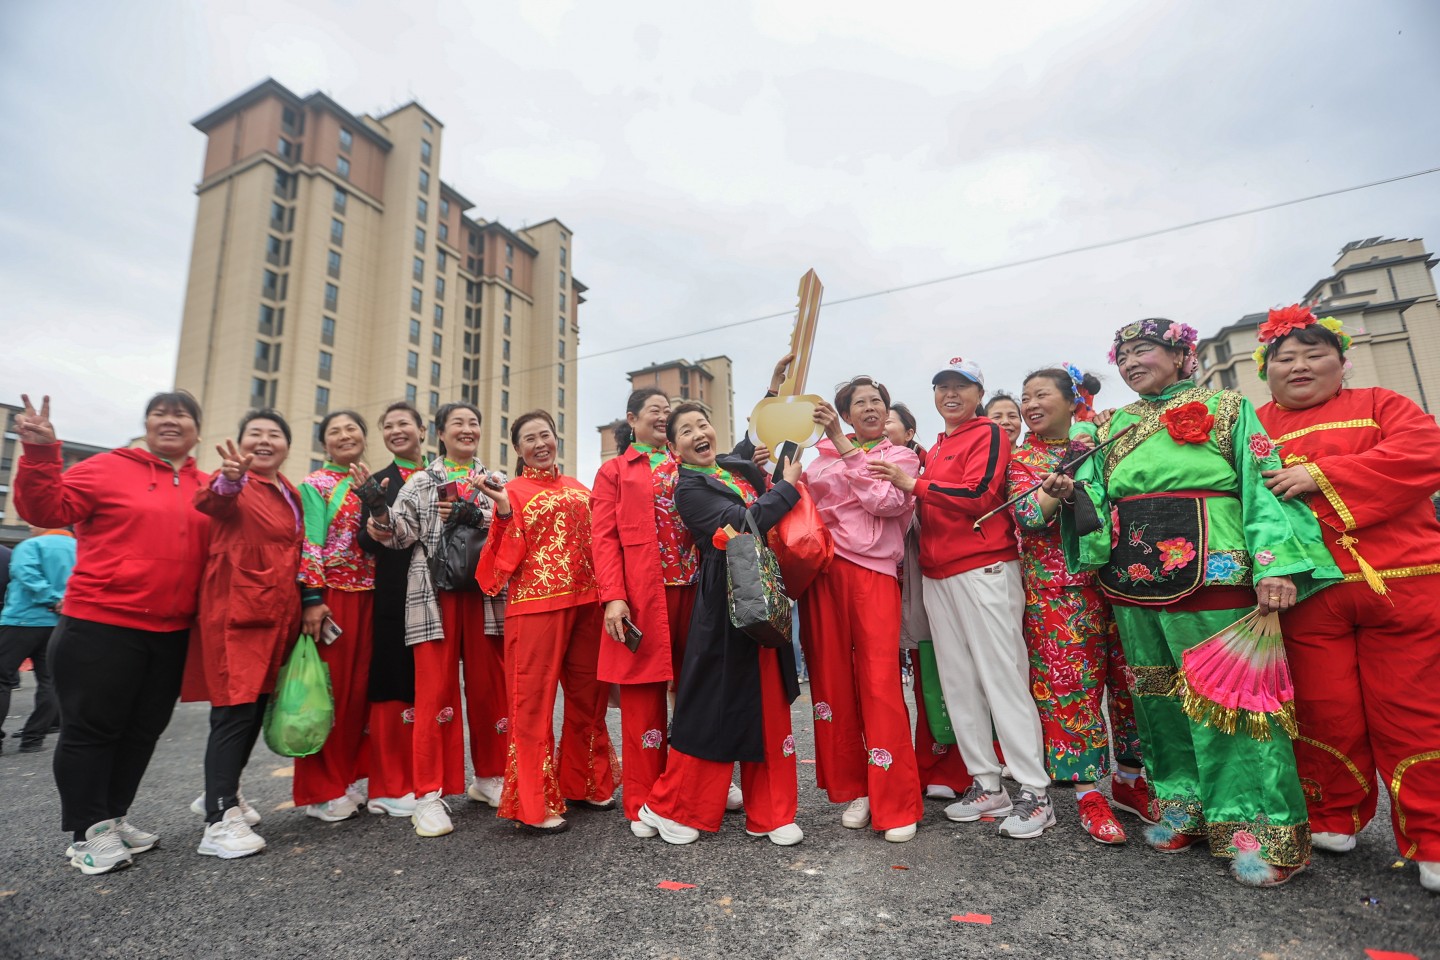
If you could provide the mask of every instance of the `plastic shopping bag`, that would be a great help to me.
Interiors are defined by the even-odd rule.
[[[276,754],[289,757],[301,757],[313,755],[323,747],[334,722],[334,704],[328,666],[321,660],[313,638],[302,634],[278,675],[274,692],[266,707],[263,728],[266,745]]]

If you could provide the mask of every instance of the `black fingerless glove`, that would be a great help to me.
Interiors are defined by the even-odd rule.
[[[388,505],[385,494],[376,478],[372,475],[362,484],[355,488],[356,495],[367,508],[373,513],[387,511]]]
[[[464,500],[453,503],[450,515],[450,523],[478,528],[483,526],[487,520],[487,516],[477,504]]]

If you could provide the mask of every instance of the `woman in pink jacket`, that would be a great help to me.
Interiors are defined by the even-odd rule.
[[[838,386],[833,407],[823,403],[814,416],[827,434],[815,447],[819,454],[803,477],[835,544],[835,559],[801,597],[801,639],[810,674],[815,729],[817,785],[826,790],[832,802],[849,804],[841,819],[845,828],[882,830],[887,841],[902,842],[913,839],[923,808],[917,767],[899,672],[901,594],[897,573],[904,551],[904,536],[913,512],[913,496],[866,469],[870,460],[884,460],[914,478],[920,470],[916,453],[884,437],[891,398],[883,384],[862,375]],[[854,434],[845,433],[841,420],[853,427]]]

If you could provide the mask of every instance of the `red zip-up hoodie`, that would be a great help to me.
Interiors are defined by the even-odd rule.
[[[159,632],[183,630],[191,626],[198,604],[198,590],[207,554],[209,518],[194,508],[195,494],[209,482],[189,457],[178,468],[145,449],[123,448],[93,456],[62,472],[61,443],[25,445],[15,479],[16,511],[33,525],[56,528],[74,525],[77,539],[77,561],[67,586],[62,609],[63,615],[110,625]]]
[[[937,439],[926,455],[923,474],[916,482],[915,492],[920,510],[920,564],[923,575],[936,580],[996,563],[1019,558],[1014,523],[1006,510],[985,521],[978,532],[972,528],[976,519],[1005,501],[1007,467],[1011,455],[1008,439],[994,422],[984,417],[975,417]]]

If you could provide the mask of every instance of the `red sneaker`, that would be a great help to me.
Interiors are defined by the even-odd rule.
[[[1174,833],[1168,840],[1154,840],[1147,837],[1147,841],[1152,849],[1159,853],[1168,854],[1183,852],[1201,840],[1201,836]]]
[[[1111,787],[1112,804],[1115,809],[1130,813],[1151,824],[1155,824],[1161,822],[1161,808],[1151,793],[1148,782],[1142,774],[1133,783],[1128,783],[1119,776],[1112,776]]]
[[[1078,805],[1081,822],[1085,829],[1093,839],[1100,843],[1112,845],[1125,843],[1127,839],[1125,832],[1115,817],[1105,797],[1097,790],[1092,790],[1081,798]]]

